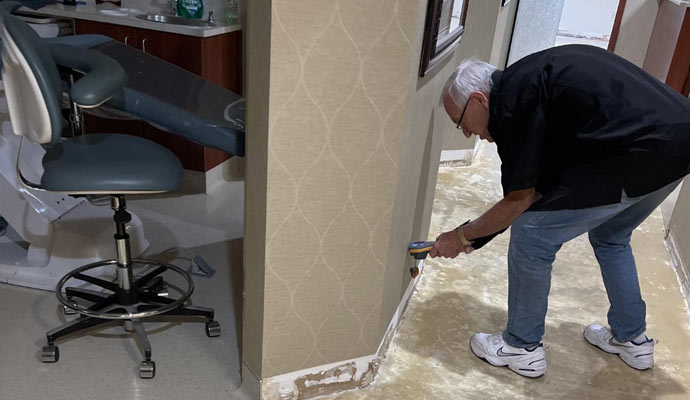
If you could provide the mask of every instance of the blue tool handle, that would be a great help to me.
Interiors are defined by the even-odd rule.
[[[409,254],[418,260],[425,259],[431,249],[434,245],[436,241],[417,241],[419,242],[414,242],[410,244],[408,248]]]

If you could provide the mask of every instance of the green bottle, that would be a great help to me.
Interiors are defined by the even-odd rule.
[[[179,16],[189,18],[194,18],[199,19],[203,17],[203,0],[177,0],[177,12]]]
[[[239,23],[239,17],[238,4],[237,0],[227,0],[225,6],[224,21],[226,25],[235,25]]]

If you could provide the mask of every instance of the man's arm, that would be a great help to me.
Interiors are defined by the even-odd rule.
[[[511,192],[505,197],[493,206],[477,219],[463,226],[463,231],[467,239],[471,241],[474,239],[492,234],[510,226],[515,219],[530,207],[534,203],[542,196],[532,188],[528,189],[520,190]],[[432,257],[447,257],[454,258],[461,252],[470,253],[473,249],[470,247],[465,248],[460,241],[456,229],[442,234],[436,239],[436,243],[429,254]]]
[[[477,219],[468,224],[463,226],[463,230],[467,239],[471,240],[491,234],[510,226],[514,220],[531,206],[535,202],[541,197],[534,188],[530,188],[511,192]]]

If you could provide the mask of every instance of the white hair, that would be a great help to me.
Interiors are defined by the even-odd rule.
[[[460,108],[464,107],[471,93],[477,91],[489,95],[492,84],[491,76],[497,68],[490,64],[479,60],[475,58],[470,58],[462,61],[454,72],[447,81],[442,92],[441,102],[445,93],[448,92],[456,106]]]

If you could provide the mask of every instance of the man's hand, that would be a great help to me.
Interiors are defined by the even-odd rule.
[[[529,188],[511,192],[481,216],[469,223],[462,225],[465,238],[471,242],[476,239],[479,248],[481,243],[481,239],[492,238],[497,232],[501,232],[511,225],[514,220],[542,196],[533,188]],[[465,247],[460,240],[456,229],[439,235],[429,253],[429,257],[445,257],[454,258],[462,252],[468,254],[475,250],[472,246]]]
[[[446,232],[437,237],[434,245],[428,255],[433,258],[436,257],[441,257],[454,258],[462,252],[469,255],[474,249],[470,246],[464,247],[460,241],[456,230],[451,230],[453,231]]]

